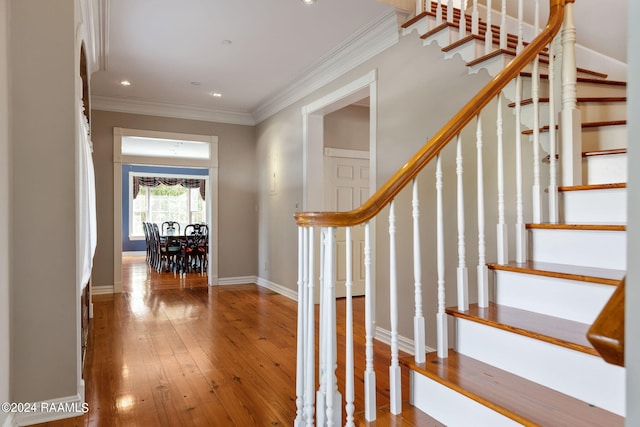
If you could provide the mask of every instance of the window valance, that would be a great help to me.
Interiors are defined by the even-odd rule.
[[[135,199],[139,192],[140,186],[152,187],[156,187],[163,184],[168,186],[181,185],[186,188],[198,188],[202,199],[205,200],[205,180],[196,178],[183,178],[161,177],[156,177],[134,176],[133,179],[133,198]]]

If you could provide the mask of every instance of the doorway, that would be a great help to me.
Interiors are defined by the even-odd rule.
[[[130,164],[183,167],[190,168],[208,168],[209,179],[205,197],[207,217],[206,221],[209,226],[209,241],[208,286],[218,285],[218,238],[218,136],[184,134],[120,128],[114,128],[114,286],[113,293],[122,292],[122,189],[122,164]],[[131,144],[132,149],[123,149],[123,141],[128,138],[134,138],[138,144]],[[145,140],[154,144],[154,150],[145,149]],[[174,149],[177,145],[181,149]]]
[[[377,93],[376,87],[377,75],[375,70],[310,104],[303,107],[303,164],[304,172],[303,195],[303,209],[307,211],[334,210],[350,210],[360,205],[370,194],[370,189],[376,188],[376,163]],[[330,147],[331,143],[325,134],[325,120],[327,116],[349,106],[362,104],[363,99],[367,106],[368,116],[368,138],[363,149],[356,150]],[[364,261],[354,254],[355,270],[353,295],[364,295],[364,276],[362,276],[362,287],[355,284],[360,274],[358,266]],[[353,246],[356,252],[361,252],[364,239],[363,227],[353,227]],[[337,234],[337,250],[344,246],[344,235],[340,241],[341,234]],[[336,286],[336,296],[344,296],[344,286]],[[371,248],[372,265],[375,265],[375,248]],[[372,222],[371,237],[375,242],[375,226]],[[375,295],[375,273],[370,280]],[[338,264],[338,281],[340,272],[345,267]],[[338,256],[339,263],[344,263],[344,257]]]

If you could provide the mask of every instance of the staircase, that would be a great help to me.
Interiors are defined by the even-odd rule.
[[[577,105],[582,115],[583,185],[560,187],[560,221],[555,224],[527,224],[530,246],[530,258],[525,263],[487,264],[495,280],[495,298],[486,309],[472,303],[467,311],[451,307],[445,311],[454,321],[457,336],[454,348],[444,360],[434,352],[428,353],[424,363],[416,363],[413,357],[401,362],[411,370],[412,386],[411,403],[447,425],[577,425],[610,426],[623,424],[624,404],[624,370],[603,361],[587,339],[587,331],[624,276],[626,265],[625,243],[626,183],[625,83],[607,80],[605,74],[579,69],[577,81]],[[432,2],[431,10],[404,25],[405,36],[417,27],[434,27],[420,36],[426,43],[439,43],[447,59],[459,54],[467,62],[471,73],[483,68],[492,74],[515,54],[514,35],[507,36],[509,50],[499,50],[499,38],[493,33],[494,55],[484,55],[486,25],[480,24],[480,35],[459,36],[460,10],[454,10],[454,25],[435,25],[437,4]],[[533,135],[533,99],[522,99],[522,122],[530,127],[522,133]],[[548,74],[542,74],[543,87],[539,98],[541,117],[548,117]],[[531,88],[532,72],[523,72],[524,88]],[[549,133],[548,123],[541,123],[541,132]],[[471,16],[467,16],[467,30],[471,31]],[[548,54],[540,57],[548,64]]]
[[[416,269],[416,303],[414,319],[414,356],[398,359],[397,315],[393,308],[396,234],[395,201],[389,196],[389,227],[392,276],[389,283],[391,299],[391,414],[401,414],[403,397],[439,424],[450,426],[613,426],[625,424],[625,368],[605,362],[586,336],[590,328],[624,278],[626,269],[626,83],[607,79],[605,74],[575,67],[575,107],[580,114],[562,112],[557,123],[553,112],[562,103],[553,94],[560,92],[560,84],[553,81],[555,49],[564,47],[559,43],[541,51],[537,60],[520,70],[515,81],[508,83],[498,96],[508,100],[503,104],[497,100],[498,134],[503,130],[502,111],[514,115],[526,152],[533,152],[532,214],[526,216],[534,221],[525,224],[521,190],[516,189],[518,205],[510,211],[516,218],[515,237],[506,237],[505,211],[498,212],[496,261],[486,263],[485,244],[482,167],[478,166],[478,272],[469,272],[465,262],[464,206],[461,139],[458,132],[456,164],[458,179],[458,235],[444,235],[442,200],[442,177],[440,153],[436,158],[436,194],[438,221],[429,227],[438,227],[437,281],[438,299],[438,349],[425,349],[421,299],[422,273]],[[524,47],[523,34],[511,35],[492,24],[491,14],[482,20],[475,1],[465,13],[439,2],[430,2],[401,28],[405,37],[421,37],[425,45],[436,43],[443,51],[444,60],[459,55],[465,61],[471,74],[483,69],[495,77]],[[457,305],[445,307],[444,255],[439,255],[446,239],[459,242]],[[329,381],[319,393],[318,425],[343,423],[337,400],[327,405],[333,386]],[[568,139],[564,128],[575,127],[581,133],[571,136],[580,150],[577,167],[571,149],[558,148],[557,139]],[[399,387],[399,365],[410,371],[411,396],[400,397]],[[420,240],[417,179],[413,179],[414,244]],[[321,377],[328,381],[336,360],[321,350]],[[332,219],[316,224],[329,227],[322,241],[330,240],[333,227],[347,224],[334,213]],[[467,286],[473,275],[478,283],[478,302],[469,304]],[[478,113],[477,140],[479,164],[485,143]],[[322,283],[328,290],[320,304],[331,305],[331,283]],[[375,420],[375,397],[372,409],[364,409],[367,422]],[[365,371],[365,395],[376,377]],[[331,280],[331,267],[321,266],[325,280]],[[548,181],[540,180],[538,166],[547,173]],[[504,189],[498,188],[499,205],[504,202]],[[309,425],[308,418],[301,417],[295,425]],[[302,272],[299,281],[302,287],[308,284]],[[392,183],[371,198],[394,187]],[[325,245],[324,257],[333,257]],[[492,29],[489,42],[485,36],[488,28]],[[424,152],[408,162],[426,157]],[[301,413],[310,408],[301,403]],[[351,425],[347,407],[346,425]],[[414,260],[421,260],[420,249]],[[324,330],[331,336],[331,325]],[[505,145],[512,142],[504,135]]]

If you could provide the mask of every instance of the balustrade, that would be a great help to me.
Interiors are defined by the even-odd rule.
[[[400,306],[402,291],[406,286],[398,279],[405,264],[412,263],[413,331],[412,344],[402,349],[413,352],[416,363],[424,363],[427,349],[426,324],[431,321],[423,313],[435,311],[435,344],[438,357],[446,359],[449,349],[446,308],[448,301],[456,301],[460,311],[468,310],[470,299],[476,299],[480,307],[489,306],[489,282],[487,260],[495,258],[500,265],[509,261],[509,223],[514,227],[515,260],[522,263],[527,259],[526,222],[557,221],[557,179],[556,105],[557,43],[553,40],[563,22],[562,59],[574,65],[561,64],[562,89],[561,118],[563,172],[562,183],[566,183],[564,172],[564,159],[568,138],[563,127],[575,127],[579,120],[575,112],[575,56],[571,53],[575,39],[575,28],[569,15],[572,5],[561,0],[550,0],[550,19],[544,30],[539,31],[539,4],[535,2],[534,32],[537,36],[526,48],[524,42],[523,1],[518,0],[517,57],[481,91],[361,207],[351,212],[301,213],[296,215],[299,228],[298,317],[298,349],[296,391],[296,426],[355,424],[354,413],[364,411],[365,420],[372,421],[376,418],[376,378],[373,343],[376,332],[375,297],[389,296],[389,318],[380,323],[389,326],[390,361],[389,374],[390,413],[399,414],[402,408],[400,356],[401,320],[409,313]],[[365,337],[364,408],[355,408],[355,388],[352,297],[354,259],[363,259],[365,275]],[[335,314],[336,252],[335,234],[338,227],[346,228],[346,315],[344,360],[337,355]],[[373,220],[384,208],[388,208],[388,280],[379,280],[377,291],[372,285],[374,245],[371,238],[372,226],[383,226],[384,220]],[[543,119],[549,121],[549,212],[542,211],[541,131]],[[499,12],[491,10],[492,2],[487,0],[485,54],[494,49],[491,26],[493,13],[500,16],[499,48],[507,47],[506,0],[502,0]],[[447,0],[445,16],[442,0],[433,4],[416,2],[416,13],[429,10],[430,29],[445,21],[454,22],[453,1]],[[540,115],[541,65],[539,55],[547,45],[549,54],[548,77],[549,116]],[[320,307],[319,347],[315,344],[314,299],[316,279],[319,283]],[[352,247],[352,227],[364,224],[364,248]],[[524,124],[522,117],[525,91],[533,107],[532,124]],[[479,34],[478,1],[471,3],[472,34]],[[418,184],[419,172],[435,171],[435,177],[423,180],[435,184],[430,190]],[[461,36],[466,31],[465,12],[468,3],[463,0],[459,28]],[[448,265],[456,271],[456,286],[447,286]],[[412,236],[411,243],[405,246],[399,237],[404,226]],[[523,128],[533,126],[532,142],[524,141]],[[496,221],[495,234],[486,235],[486,221]],[[471,219],[476,220],[477,233],[465,233]],[[477,261],[477,271],[468,272],[467,258]],[[404,206],[405,197],[399,197],[406,185],[411,205]],[[476,280],[478,290],[470,293],[468,280]],[[423,300],[428,286],[436,301]],[[457,255],[453,261],[447,259],[449,246]],[[425,230],[435,238],[426,243],[422,234]],[[530,63],[531,78],[520,74]],[[445,212],[455,204],[455,220]],[[504,102],[507,97],[513,97],[513,111]],[[447,298],[448,289],[456,289],[455,298]],[[465,183],[475,182],[475,189],[467,190]],[[362,250],[362,257],[353,256],[354,250]],[[344,378],[344,385],[338,386],[337,377]],[[336,369],[344,369],[344,375],[336,375]],[[505,136],[507,126],[515,133]],[[314,390],[316,375],[319,381],[318,390]],[[315,241],[316,232],[320,233],[320,243]],[[466,168],[472,172],[465,181]],[[319,366],[314,365],[317,351]],[[447,182],[454,175],[455,183]]]

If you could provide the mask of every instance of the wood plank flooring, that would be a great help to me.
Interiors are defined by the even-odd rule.
[[[296,414],[295,397],[296,326],[297,304],[288,298],[252,284],[214,287],[206,287],[206,277],[198,274],[175,276],[171,273],[158,273],[146,266],[143,257],[125,257],[123,261],[123,294],[94,297],[94,317],[90,323],[89,342],[84,371],[89,412],[84,416],[42,424],[54,427],[87,426],[241,426],[292,425]],[[364,300],[356,297],[354,311],[356,343],[356,412],[363,411],[364,331]],[[377,405],[382,408],[389,404],[388,387],[389,347],[375,341],[375,366],[378,384]],[[385,415],[383,408],[378,423],[359,421],[358,425],[439,425],[419,411],[405,405],[408,410],[398,417]],[[343,359],[344,300],[337,300],[339,359]],[[403,400],[409,399],[408,371],[403,369]],[[338,369],[339,387],[343,390],[343,369]]]

